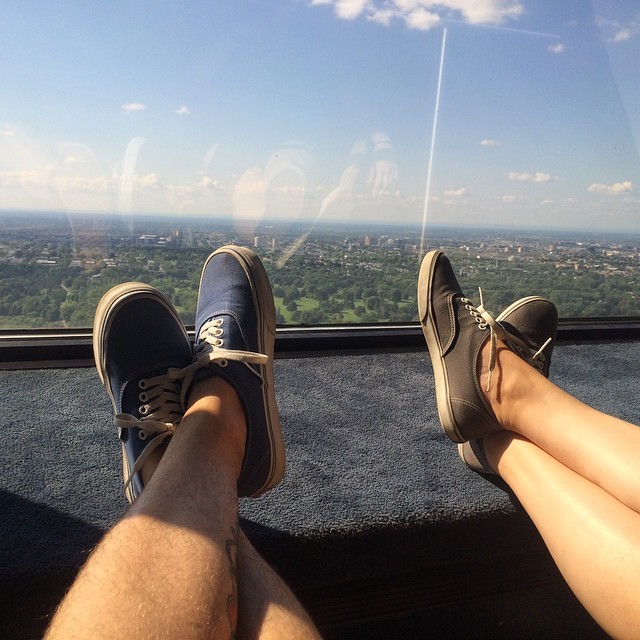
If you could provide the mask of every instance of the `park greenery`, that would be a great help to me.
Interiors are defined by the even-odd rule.
[[[231,241],[250,246],[261,256],[272,283],[279,324],[402,323],[417,321],[416,287],[421,255],[428,249],[443,248],[450,257],[466,295],[479,304],[477,288],[481,286],[486,307],[496,314],[516,299],[528,295],[545,295],[557,305],[561,316],[640,316],[640,274],[637,239],[579,240],[570,234],[561,238],[549,232],[508,234],[465,230],[431,232],[423,245],[417,230],[321,227],[310,234],[295,252],[287,253],[297,230],[269,228],[249,237],[239,237],[230,229],[197,229],[187,234],[172,232],[168,224],[143,240],[141,229],[128,234],[106,234],[99,243],[82,247],[51,221],[23,228],[15,224],[4,234],[0,246],[0,329],[91,327],[98,300],[111,286],[135,279],[155,286],[170,298],[185,323],[193,325],[201,266],[214,248]]]

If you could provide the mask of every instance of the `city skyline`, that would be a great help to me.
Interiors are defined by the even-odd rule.
[[[76,220],[71,230],[65,215],[29,216],[31,225],[14,216],[2,216],[4,232],[0,248],[0,267],[3,285],[0,297],[0,323],[3,328],[90,327],[98,299],[112,286],[125,281],[140,281],[153,285],[171,297],[185,322],[193,322],[201,263],[217,247],[231,243],[251,246],[260,254],[272,284],[279,323],[415,322],[416,278],[422,256],[420,229],[377,225],[318,225],[302,245],[297,243],[301,228],[292,224],[266,225],[254,236],[240,238],[232,226],[200,218],[176,220],[164,217],[136,217],[134,226],[122,225],[123,219],[114,216],[102,225],[98,215],[88,221]],[[441,228],[428,234],[427,249],[442,249],[452,257],[470,297],[481,285],[487,309],[498,309],[525,295],[541,294],[553,301],[563,317],[596,316],[637,317],[640,297],[640,235],[577,233],[557,233],[495,229],[490,231]]]
[[[538,0],[445,0],[436,4],[422,0],[284,0],[276,5],[256,0],[225,5],[196,2],[186,8],[165,3],[147,7],[122,2],[102,9],[72,2],[59,7],[21,3],[4,8],[1,43],[3,96],[0,102],[0,209],[109,212],[230,217],[250,227],[267,218],[350,221],[442,224],[640,230],[639,194],[640,86],[635,69],[640,51],[640,13],[633,2],[589,2],[578,7]]]

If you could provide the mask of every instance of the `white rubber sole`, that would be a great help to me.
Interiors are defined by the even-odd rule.
[[[128,301],[133,297],[145,296],[154,299],[166,307],[169,312],[174,316],[178,324],[183,326],[172,305],[164,295],[152,286],[138,282],[129,282],[115,286],[105,293],[97,306],[94,318],[93,331],[93,350],[98,375],[111,400],[114,412],[118,411],[115,395],[109,383],[107,372],[107,348],[106,341],[112,321],[119,306]],[[123,478],[130,478],[132,471],[124,445],[121,445]],[[125,489],[126,499],[131,503],[136,499],[131,482]],[[185,341],[189,340],[187,333],[183,328]]]
[[[437,409],[442,428],[449,439],[460,444],[465,441],[458,430],[456,422],[451,405],[446,366],[444,359],[441,355],[440,343],[435,330],[435,324],[430,303],[432,275],[438,256],[443,252],[436,250],[428,253],[424,258],[421,265],[418,281],[418,309],[420,321],[433,367]]]
[[[117,308],[132,298],[142,296],[153,298],[166,307],[169,312],[174,316],[178,324],[182,327],[182,323],[168,299],[160,292],[150,285],[139,282],[129,282],[115,286],[105,293],[98,304],[94,317],[93,332],[93,349],[97,372],[111,399],[115,412],[117,409],[115,399],[107,378],[107,352],[106,339]],[[188,342],[188,336],[183,327],[184,337]]]
[[[275,392],[275,383],[273,370],[274,347],[276,328],[275,307],[271,285],[263,264],[256,254],[247,248],[233,245],[221,247],[212,253],[205,262],[200,279],[200,287],[202,283],[202,278],[209,262],[214,256],[224,252],[234,255],[243,268],[251,285],[253,300],[259,317],[258,351],[268,356],[269,364],[263,367],[264,383],[262,387],[263,401],[268,409],[266,417],[270,443],[271,455],[270,474],[263,486],[253,496],[257,496],[277,486],[284,476],[286,465],[286,457]]]
[[[495,320],[499,322],[506,319],[508,316],[523,306],[529,303],[534,301],[538,301],[547,302],[547,300],[541,296],[527,296],[516,301],[503,310],[500,314]]]

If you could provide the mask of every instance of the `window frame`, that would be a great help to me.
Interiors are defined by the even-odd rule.
[[[277,328],[275,351],[276,357],[296,357],[365,351],[408,349],[421,349],[426,346],[419,322],[390,325],[355,325],[281,326]],[[44,330],[0,330],[0,369],[41,368],[94,366],[91,329]],[[557,343],[634,340],[640,340],[640,316],[627,318],[563,318],[559,320]],[[194,339],[194,326],[186,327],[190,337]]]

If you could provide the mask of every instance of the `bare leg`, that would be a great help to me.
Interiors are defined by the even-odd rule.
[[[640,625],[640,515],[617,500],[604,490],[565,466],[531,442],[513,433],[505,431],[485,437],[485,449],[491,463],[513,490],[538,529],[558,567],[576,596],[603,629],[614,637],[636,638]]]
[[[229,638],[235,635],[237,619],[236,570],[237,562],[238,526],[236,482],[241,468],[246,432],[243,408],[234,390],[220,378],[211,378],[195,384],[191,395],[192,402],[151,481],[123,519],[105,537],[93,553],[61,605],[48,632],[48,638],[112,638],[116,637],[155,638]]]
[[[297,640],[319,640],[321,637],[307,614],[286,585],[265,562],[251,545],[244,533],[240,532],[238,550],[238,593],[240,614],[238,624],[238,638],[249,639],[259,638],[263,640],[289,638]]]
[[[636,637],[640,622],[640,508],[637,462],[640,456],[640,429],[590,408],[564,392],[535,371],[514,354],[501,347],[498,357],[498,377],[494,371],[491,391],[485,393],[500,422],[508,430],[484,437],[485,451],[491,464],[515,492],[540,532],[560,570],[576,595],[601,626],[614,637]],[[480,375],[482,382],[487,383],[484,371]]]
[[[594,483],[635,511],[640,512],[640,474],[637,469],[640,458],[640,428],[591,408],[560,389],[507,349],[503,347],[498,349],[497,371],[493,371],[490,392],[486,394],[501,424],[507,429],[524,436],[574,472]],[[481,380],[484,390],[486,382],[486,365],[482,366]],[[488,343],[484,348],[484,355],[488,356]]]

